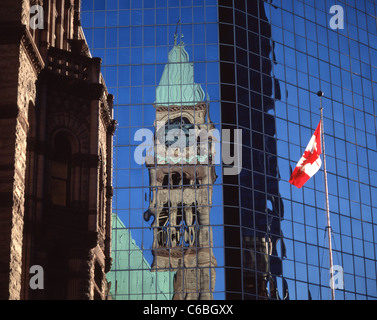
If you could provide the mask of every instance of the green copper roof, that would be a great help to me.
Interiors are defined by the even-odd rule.
[[[206,95],[200,85],[194,83],[194,71],[193,64],[189,62],[189,56],[182,43],[178,45],[176,43],[168,55],[168,62],[165,66],[159,85],[156,90],[156,98],[155,105],[193,105],[203,101]]]
[[[111,271],[107,275],[107,281],[111,282],[110,293],[113,300],[171,300],[174,292],[173,285],[174,272],[151,272],[151,267],[143,256],[143,253],[132,238],[131,233],[124,225],[117,215],[113,213],[112,248],[112,253],[113,263]]]

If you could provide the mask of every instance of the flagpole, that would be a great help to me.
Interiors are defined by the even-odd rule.
[[[320,97],[320,101],[321,123],[321,134],[323,158],[324,177],[325,187],[326,204],[327,222],[327,226],[329,249],[330,271],[331,290],[332,300],[335,300],[335,292],[333,272],[333,257],[332,250],[331,233],[330,214],[329,205],[328,184],[327,177],[326,158],[325,147],[324,132],[323,109],[322,102],[322,98],[325,94],[321,91],[318,91],[317,95]]]

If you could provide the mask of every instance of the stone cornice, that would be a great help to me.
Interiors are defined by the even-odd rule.
[[[0,44],[15,44],[19,43],[25,50],[33,68],[37,75],[44,67],[43,59],[34,41],[30,32],[26,26],[22,24],[0,23],[0,28],[2,31],[0,34]]]

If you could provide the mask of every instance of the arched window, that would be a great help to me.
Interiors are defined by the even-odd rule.
[[[71,161],[72,149],[71,144],[67,137],[64,133],[60,133],[55,136],[54,142],[54,153],[51,165],[51,184],[50,188],[51,192],[51,200],[54,205],[64,206],[68,206],[70,202],[71,169]]]

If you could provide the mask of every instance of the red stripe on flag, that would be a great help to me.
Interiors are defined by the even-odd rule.
[[[295,170],[293,172],[289,181],[293,186],[294,184],[297,188],[301,188],[311,177],[304,172],[301,168],[296,166]]]

